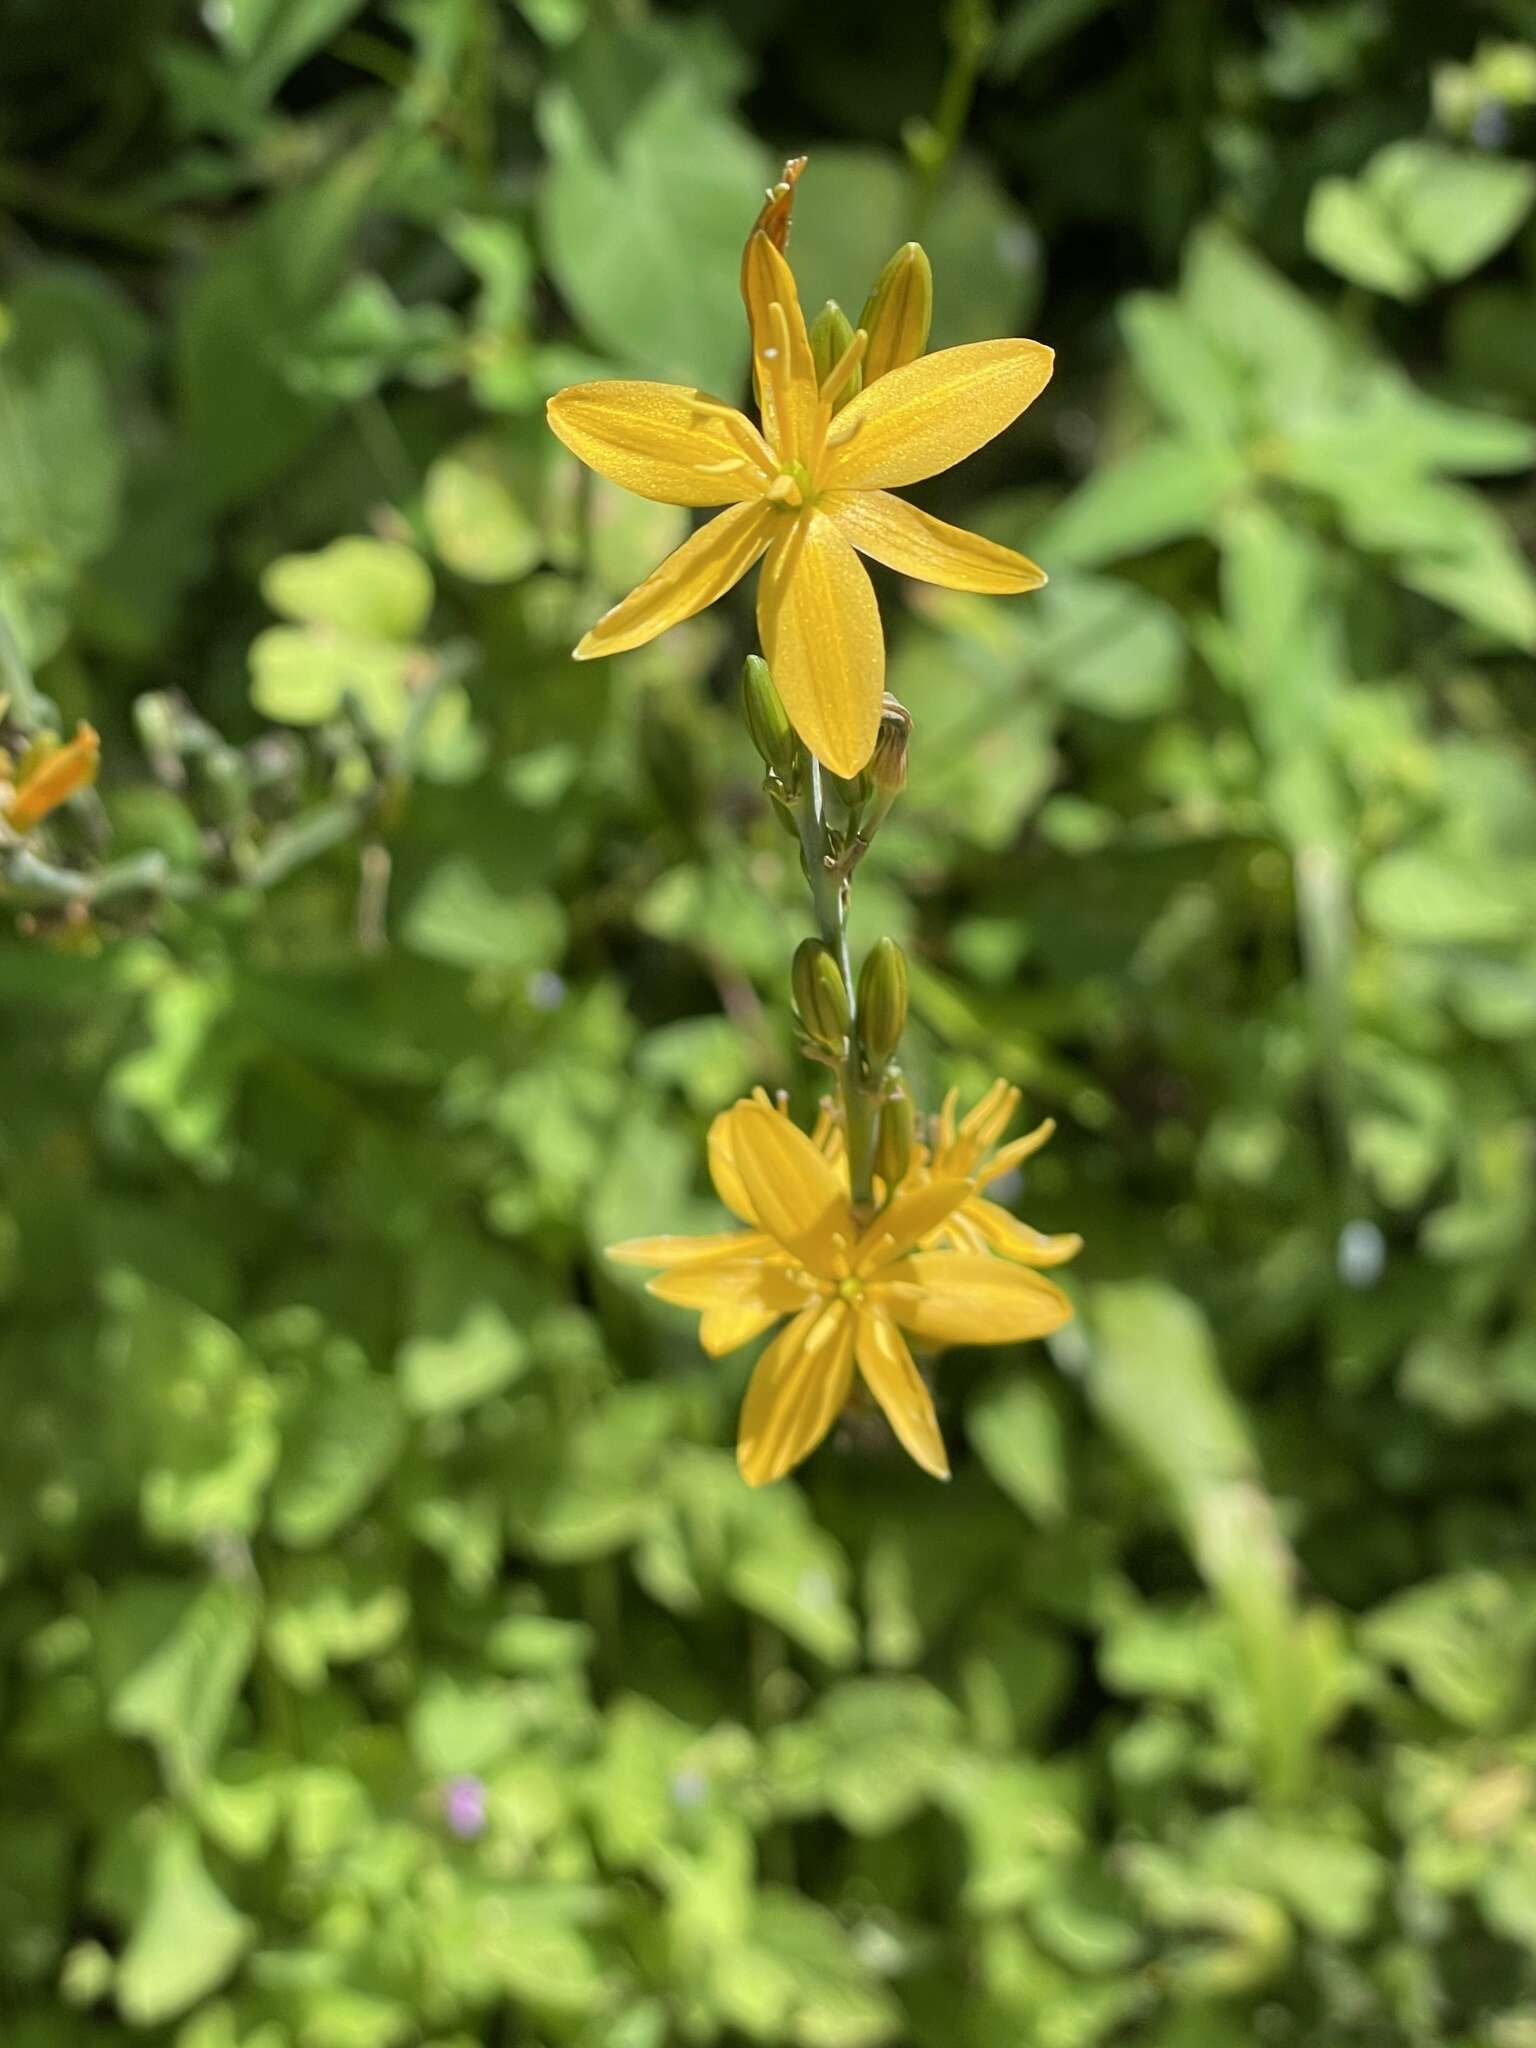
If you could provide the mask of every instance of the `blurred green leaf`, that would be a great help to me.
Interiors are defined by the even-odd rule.
[[[145,1895],[116,1971],[117,2008],[133,2028],[156,2027],[177,2016],[225,1982],[256,1932],[250,1921],[238,1913],[208,1875],[191,1828],[180,1819],[165,1819],[151,1857]]]

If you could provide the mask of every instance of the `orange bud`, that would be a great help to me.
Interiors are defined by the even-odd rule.
[[[28,832],[66,800],[95,781],[99,765],[100,743],[98,733],[82,720],[70,742],[47,746],[27,767],[5,812],[6,820],[16,832]]]

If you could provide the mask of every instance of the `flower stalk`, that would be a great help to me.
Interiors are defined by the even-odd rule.
[[[700,1237],[652,1236],[609,1247],[610,1258],[653,1269],[652,1295],[698,1312],[701,1348],[719,1358],[777,1328],[753,1369],[738,1427],[738,1468],[752,1487],[777,1481],[824,1440],[849,1402],[870,1395],[915,1463],[940,1480],[950,1471],[931,1391],[910,1346],[1026,1341],[1055,1331],[1071,1316],[1070,1299],[1038,1270],[1072,1257],[1079,1240],[1040,1234],[983,1193],[1049,1137],[1050,1123],[999,1149],[1019,1093],[1001,1081],[957,1124],[951,1097],[936,1118],[921,1119],[898,1062],[907,1016],[907,963],[897,943],[880,938],[854,974],[848,924],[853,874],[907,782],[912,719],[885,687],[880,613],[856,551],[906,575],[973,592],[1024,594],[1045,580],[1033,562],[909,508],[889,488],[934,474],[1007,426],[1046,382],[1051,354],[1036,342],[987,343],[926,355],[933,278],[918,244],[899,249],[878,278],[856,329],[833,301],[807,327],[785,255],[800,158],[788,163],[749,236],[741,270],[761,427],[692,389],[614,381],[571,388],[549,402],[551,428],[586,464],[652,499],[723,509],[582,638],[576,658],[626,651],[705,607],[762,560],[757,610],[762,648],[743,667],[740,704],[774,818],[797,838],[815,932],[797,945],[788,979],[804,1055],[831,1069],[837,1089],[807,1133],[760,1089],[713,1120],[707,1156],[716,1194],[741,1228]]]

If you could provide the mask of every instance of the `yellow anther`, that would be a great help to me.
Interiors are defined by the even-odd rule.
[[[780,457],[793,457],[797,452],[793,428],[789,325],[785,307],[777,299],[768,306],[768,321],[774,342],[760,351],[759,359],[762,369],[762,380],[772,395],[774,416],[774,437]]]

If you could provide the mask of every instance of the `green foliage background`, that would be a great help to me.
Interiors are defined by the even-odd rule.
[[[102,794],[3,855],[0,2034],[8,2048],[661,2048],[685,2042],[948,2048],[1536,2043],[1536,1280],[1536,776],[1533,772],[1536,14],[1527,0],[1225,8],[1196,0],[1014,0],[999,12],[545,0],[8,0],[0,49],[0,583],[12,728],[89,715],[105,735]],[[1020,1198],[1038,1226],[1084,1231],[1076,1321],[1049,1347],[945,1357],[937,1380],[958,1477],[938,1489],[858,1416],[793,1484],[749,1495],[729,1450],[745,1362],[704,1362],[690,1326],[599,1260],[614,1236],[710,1224],[700,1145],[708,1116],[757,1080],[813,1098],[786,1025],[786,962],[806,919],[791,847],[766,815],[731,693],[751,622],[740,599],[624,659],[577,670],[566,649],[685,530],[686,518],[586,480],[542,430],[549,390],[606,371],[742,386],[738,247],[778,158],[811,148],[792,251],[807,295],[855,307],[891,247],[915,233],[935,260],[939,344],[1022,330],[1058,348],[1058,378],[1015,433],[920,496],[1042,559],[1050,589],[1016,604],[883,584],[897,689],[918,721],[911,789],[858,880],[859,931],[896,933],[913,954],[913,1068],[928,1103],[1006,1073],[1062,1128]]]

